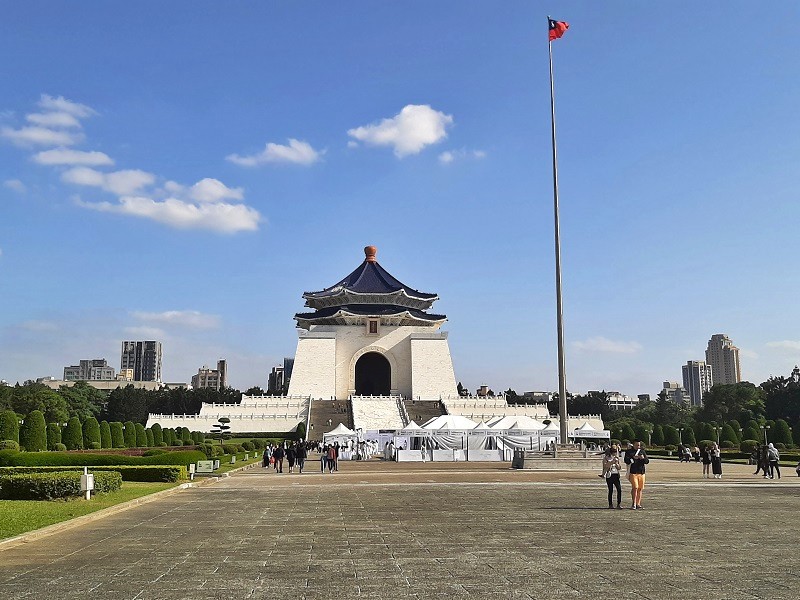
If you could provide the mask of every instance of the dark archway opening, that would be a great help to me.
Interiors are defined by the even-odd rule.
[[[391,388],[391,366],[388,360],[381,354],[374,352],[369,352],[360,357],[355,366],[355,395],[378,395],[389,396]]]

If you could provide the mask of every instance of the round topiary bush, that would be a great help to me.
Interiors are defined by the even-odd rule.
[[[775,448],[779,450],[785,450],[786,448],[786,444],[782,442],[775,442],[774,445]]]
[[[182,446],[183,444],[182,440],[176,438],[176,439],[173,440],[171,444],[173,446]]]
[[[626,447],[631,443],[629,439],[622,439],[621,442],[620,442],[623,447]]]
[[[9,450],[20,451],[20,446],[16,441],[12,440],[2,440],[0,443],[0,450]]]
[[[740,446],[740,450],[745,453],[751,453],[759,446],[759,442],[754,439],[746,439],[741,442]]]
[[[15,412],[9,410],[0,411],[0,440],[10,440],[19,443],[19,420]]]
[[[67,425],[62,432],[62,441],[66,446],[68,450],[83,449],[83,441],[82,426],[78,417],[71,417],[68,422]]]
[[[240,446],[246,451],[250,452],[256,449],[252,442],[245,442]]]
[[[199,446],[199,450],[205,454],[207,458],[211,459],[215,456],[214,451],[214,446],[210,444],[203,444]]]
[[[712,440],[706,439],[702,440],[701,439],[699,446],[701,449],[707,447],[712,447],[716,443]]]
[[[669,452],[673,452],[677,450],[677,446],[670,444],[664,446],[665,450]]]
[[[161,448],[166,448],[167,446],[167,442],[159,442],[158,445]]]
[[[99,442],[93,441],[95,442],[90,442],[89,447],[89,449],[96,450],[101,449],[101,443]]]
[[[37,409],[28,414],[25,418],[19,432],[20,445],[24,447],[26,451],[35,452],[43,451],[47,449],[46,423],[43,413]]]
[[[101,444],[101,432],[99,423],[95,417],[89,417],[84,421],[82,426],[83,430],[83,438],[84,448],[90,449],[95,448],[91,445],[96,442],[99,448]]]
[[[159,449],[154,448],[149,450],[148,450],[143,453],[143,456],[154,456],[164,454],[166,451]]]
[[[55,443],[54,446],[53,450],[59,452],[63,452],[67,450],[66,445],[62,443]]]
[[[736,444],[730,440],[722,440],[720,444],[721,448],[728,449],[735,448]]]

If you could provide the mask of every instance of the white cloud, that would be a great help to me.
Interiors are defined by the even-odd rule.
[[[67,128],[77,128],[81,127],[80,121],[72,114],[65,112],[52,112],[48,113],[33,113],[26,115],[26,120],[36,125],[44,127]]]
[[[217,202],[228,199],[235,200],[243,200],[243,192],[241,188],[229,188],[219,180],[211,178],[205,178],[192,186],[189,191],[189,196],[194,200],[201,202]]]
[[[59,329],[58,325],[52,322],[47,321],[31,320],[32,321],[27,321],[20,324],[19,327],[27,331],[38,332],[42,332],[55,331]]]
[[[201,229],[230,234],[242,231],[257,231],[261,216],[257,210],[242,204],[214,203],[195,204],[174,198],[158,201],[144,197],[133,197],[127,196],[119,198],[119,203],[102,202],[90,203],[77,200],[78,205],[89,209],[138,217],[148,219],[181,229]]]
[[[134,194],[142,188],[155,183],[155,175],[139,170],[123,170],[109,173],[105,173],[86,167],[76,167],[64,172],[61,177],[63,181],[78,185],[98,187],[120,196]]]
[[[234,154],[228,155],[225,159],[240,166],[253,167],[269,163],[291,163],[305,165],[310,165],[320,160],[321,156],[324,152],[317,151],[309,143],[289,137],[289,145],[283,145],[272,143],[267,143],[264,150],[260,153],[248,156],[241,156]]]
[[[44,165],[75,165],[98,166],[109,166],[115,163],[109,156],[102,152],[96,151],[83,151],[61,148],[42,151],[33,156],[33,160],[38,163]]]
[[[123,328],[124,332],[133,338],[147,340],[158,340],[162,341],[168,337],[165,331],[159,328],[144,326],[137,326],[133,327],[127,327]]]
[[[393,146],[395,155],[400,158],[412,154],[417,154],[426,146],[440,142],[447,137],[447,127],[453,124],[453,117],[442,112],[434,110],[428,105],[407,105],[394,117],[384,119],[380,122],[348,130],[348,135],[355,139],[370,145],[381,146]]]
[[[642,350],[642,346],[638,342],[632,341],[614,341],[601,336],[589,338],[584,341],[576,341],[572,344],[575,349],[580,351],[625,354],[632,354],[637,353]]]
[[[794,352],[800,351],[800,341],[788,340],[779,341],[769,342],[766,345],[767,347]]]
[[[66,99],[62,96],[57,97],[53,97],[43,93],[37,106],[47,111],[54,112],[61,112],[69,114],[79,118],[85,118],[97,114],[95,110],[86,105],[80,104]]]
[[[193,329],[213,329],[219,327],[220,320],[217,315],[206,314],[193,310],[171,310],[173,311],[155,312],[134,311],[132,315],[137,319],[144,322],[183,327]]]
[[[30,126],[17,129],[3,127],[0,131],[0,136],[9,140],[16,145],[25,147],[34,145],[47,146],[67,146],[75,144],[83,140],[83,135],[79,133],[73,133],[65,131],[48,129],[48,128],[36,126]]]
[[[456,160],[469,158],[476,159],[482,159],[486,157],[486,152],[479,150],[467,150],[462,148],[457,150],[446,151],[440,154],[438,158],[439,162],[443,164],[449,164]]]
[[[16,192],[20,193],[24,193],[27,191],[27,187],[21,180],[17,179],[10,179],[3,182],[3,186]]]

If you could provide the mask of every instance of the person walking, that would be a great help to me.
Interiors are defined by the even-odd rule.
[[[713,477],[717,479],[721,479],[722,474],[721,451],[719,445],[715,442],[712,447],[710,452],[712,471]]]
[[[607,449],[603,457],[603,477],[605,477],[608,491],[608,509],[614,508],[613,501],[613,491],[616,487],[616,508],[621,510],[621,490],[620,473],[622,469],[618,448],[615,443]]]
[[[293,473],[296,457],[296,449],[294,444],[289,444],[286,450],[286,456],[288,467],[288,471],[291,475]]]
[[[270,459],[272,455],[272,451],[270,446],[268,443],[263,454],[262,466],[267,469],[270,465]]]
[[[305,443],[306,442],[300,441],[297,446],[296,451],[296,462],[298,469],[299,474],[302,474],[304,466],[305,461],[307,457],[307,451]]]
[[[285,455],[285,450],[283,445],[281,442],[273,452],[273,456],[275,459],[275,469],[277,473],[283,473],[283,462]]]
[[[773,480],[776,471],[779,479],[781,478],[779,463],[780,455],[778,449],[774,447],[773,443],[769,443],[767,451],[768,456],[769,472],[769,478]]]
[[[336,447],[332,444],[328,446],[327,452],[327,456],[328,472],[331,473],[335,470],[336,454]]]
[[[710,449],[708,445],[704,445],[700,452],[702,465],[703,465],[703,478],[708,478],[711,474],[711,458]]]
[[[641,500],[645,481],[646,466],[649,462],[641,440],[636,440],[633,448],[626,451],[625,462],[628,466],[629,480],[631,484],[632,510],[642,510]]]

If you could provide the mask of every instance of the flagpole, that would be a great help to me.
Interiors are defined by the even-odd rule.
[[[563,317],[560,237],[558,182],[557,153],[555,115],[554,86],[552,48],[552,41],[548,40],[549,58],[550,90],[551,122],[552,159],[553,179],[555,250],[556,286],[558,359],[559,383],[559,408],[561,444],[568,443],[568,428],[567,395],[564,348]],[[551,18],[548,15],[548,26]]]

